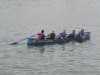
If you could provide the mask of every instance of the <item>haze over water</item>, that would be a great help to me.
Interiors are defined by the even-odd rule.
[[[100,1],[98,0],[0,0],[0,51],[0,75],[99,75],[100,73],[100,37],[99,39],[100,35],[99,33],[100,29]],[[44,30],[46,35],[52,31],[54,29],[57,35],[65,29],[67,33],[67,34],[71,33],[73,29],[75,29],[77,34],[81,29],[83,29],[87,32],[91,32],[91,40],[86,42],[80,43],[75,42],[75,43],[70,42],[70,43],[65,44],[65,50],[63,50],[63,45],[56,44],[54,45],[46,45],[42,47],[34,47],[36,46],[28,47],[27,44],[27,40],[25,40],[21,42],[20,41],[18,45],[9,45],[12,43],[31,36],[35,34],[40,32],[43,28]]]

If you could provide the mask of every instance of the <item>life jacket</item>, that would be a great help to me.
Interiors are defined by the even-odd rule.
[[[42,33],[39,34],[39,39],[42,40],[46,39],[45,38],[45,35]]]
[[[63,39],[64,38],[66,37],[66,33],[60,33],[60,35]]]

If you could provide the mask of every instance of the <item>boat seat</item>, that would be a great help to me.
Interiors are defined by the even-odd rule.
[[[55,39],[59,39],[59,35],[57,35],[56,34]]]
[[[67,33],[66,38],[68,38],[69,34],[68,35]]]

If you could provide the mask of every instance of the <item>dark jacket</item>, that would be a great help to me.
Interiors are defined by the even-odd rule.
[[[53,40],[55,39],[55,33],[51,33],[50,35],[50,39]]]

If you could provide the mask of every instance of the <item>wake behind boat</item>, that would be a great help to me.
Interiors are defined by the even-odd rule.
[[[82,42],[88,40],[90,40],[91,34],[90,32],[85,32],[84,36],[83,37],[75,35],[77,36],[73,37],[68,37],[67,35],[65,39],[60,39],[56,36],[54,40],[47,39],[43,40],[40,40],[36,38],[31,38],[33,37],[28,38],[27,45],[41,45],[50,44],[61,43],[73,41]]]

